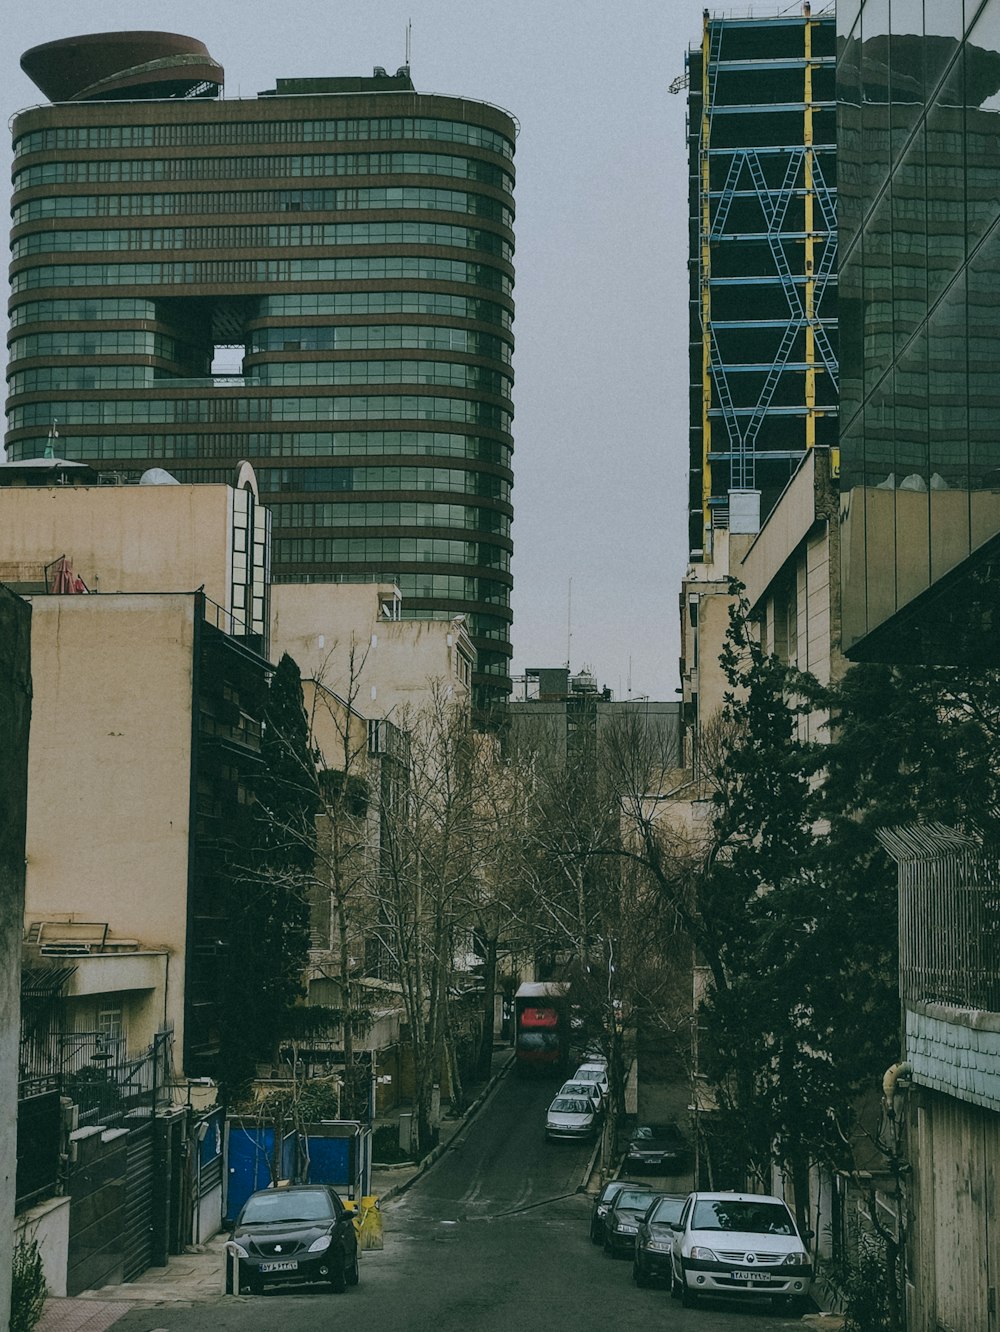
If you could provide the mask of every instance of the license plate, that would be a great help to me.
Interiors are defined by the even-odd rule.
[[[731,1272],[731,1279],[750,1282],[764,1283],[768,1283],[773,1279],[770,1273],[754,1270],[737,1270]]]
[[[265,1273],[287,1271],[295,1271],[299,1268],[297,1260],[283,1260],[281,1261],[262,1262],[260,1265],[260,1272]]]

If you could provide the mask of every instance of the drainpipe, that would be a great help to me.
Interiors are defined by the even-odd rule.
[[[912,1067],[909,1061],[903,1061],[892,1065],[888,1068],[883,1076],[882,1083],[883,1096],[889,1118],[895,1119],[894,1104],[894,1099],[897,1089],[898,1080],[909,1075],[912,1071]]]

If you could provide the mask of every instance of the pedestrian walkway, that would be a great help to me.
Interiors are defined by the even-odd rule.
[[[149,1268],[132,1282],[105,1287],[70,1298],[49,1296],[36,1332],[104,1332],[131,1309],[212,1303],[226,1298],[225,1293],[225,1233],[221,1233],[204,1245],[189,1247],[184,1253],[170,1257],[166,1266]],[[489,1081],[466,1088],[469,1103],[462,1116],[443,1116],[438,1146],[419,1163],[372,1167],[372,1194],[382,1202],[402,1193],[446,1151],[453,1138],[476,1113],[509,1066],[513,1055],[508,1046],[494,1051]]]

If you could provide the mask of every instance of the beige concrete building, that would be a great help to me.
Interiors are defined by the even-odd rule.
[[[840,544],[841,529],[838,519],[838,497],[831,450],[816,447],[806,454],[782,495],[738,565],[737,576],[744,585],[751,615],[756,620],[764,649],[792,667],[811,674],[823,685],[837,683],[849,665],[841,649]],[[826,713],[813,713],[800,718],[800,738],[824,742],[830,739]]]
[[[391,583],[349,582],[345,583],[278,583],[271,588],[271,653],[276,661],[286,651],[298,664],[304,679],[314,680],[336,693],[367,718],[391,718],[401,726],[421,712],[434,688],[456,702],[471,705],[471,682],[476,653],[463,616],[446,619],[405,619],[400,589]]]
[[[16,1132],[19,1092],[18,1038],[19,1034],[20,939],[24,889],[24,854],[27,770],[31,697],[30,612],[24,602],[0,586],[0,753],[3,757],[0,766],[0,1329],[9,1326],[11,1279],[9,1255],[13,1252],[16,1162]]]
[[[75,969],[63,997],[72,1022],[134,1050],[144,1049],[157,1032],[173,1031],[176,1073],[210,1075],[219,1040],[221,966],[227,935],[224,848],[231,817],[245,799],[244,782],[258,759],[266,676],[267,516],[258,503],[252,469],[240,468],[234,486],[80,485],[68,466],[54,460],[33,472],[29,464],[0,466],[0,576],[21,590],[32,605],[34,717],[29,755],[25,916],[29,939],[39,953],[73,953]]]

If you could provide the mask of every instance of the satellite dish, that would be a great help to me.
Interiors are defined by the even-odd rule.
[[[139,485],[180,485],[179,481],[163,468],[155,467],[144,472],[140,478]]]

